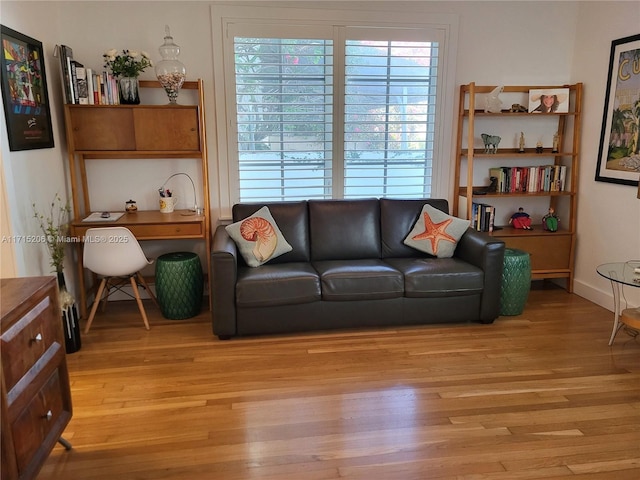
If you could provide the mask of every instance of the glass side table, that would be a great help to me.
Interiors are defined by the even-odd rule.
[[[621,311],[620,296],[622,288],[626,285],[634,287],[640,287],[640,272],[636,272],[636,269],[640,268],[640,261],[629,261],[625,262],[618,262],[599,265],[596,270],[599,275],[610,280],[613,292],[614,302],[614,323],[609,345],[613,344],[616,334],[624,324],[636,329],[640,329],[640,308],[628,308]]]

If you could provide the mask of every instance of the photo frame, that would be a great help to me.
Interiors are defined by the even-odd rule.
[[[556,89],[531,89],[529,92],[529,98],[528,113],[567,113],[569,110],[569,88],[558,88]]]
[[[595,180],[598,181],[638,186],[640,175],[640,141],[639,137],[640,121],[636,113],[640,107],[640,73],[637,68],[640,61],[640,34],[612,41],[601,135]]]
[[[50,107],[47,88],[45,66],[42,43],[3,25],[0,25],[0,35],[2,46],[2,57],[0,63],[1,85],[9,147],[10,151],[15,151],[48,148],[54,147]]]

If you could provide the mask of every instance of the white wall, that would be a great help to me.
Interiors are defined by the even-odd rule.
[[[6,186],[6,195],[2,196],[8,200],[11,220],[11,233],[16,236],[41,234],[35,221],[32,204],[36,204],[40,211],[46,211],[57,193],[63,198],[67,198],[68,194],[66,183],[66,166],[63,115],[59,98],[60,86],[58,72],[54,67],[53,48],[58,39],[61,28],[60,17],[62,13],[53,3],[6,2],[0,2],[0,21],[4,25],[43,42],[49,99],[52,104],[52,120],[55,148],[16,152],[9,152],[4,117],[4,110],[0,109],[1,148]],[[29,244],[21,241],[12,245],[15,250],[15,259],[18,276],[50,275],[49,257],[44,244]],[[3,255],[9,253],[3,249]]]
[[[576,290],[581,295],[610,307],[609,285],[595,274],[595,265],[606,261],[640,257],[639,244],[640,201],[634,200],[634,188],[593,182],[603,106],[602,102],[611,40],[637,32],[639,2],[482,2],[433,2],[427,1],[327,2],[317,1],[277,2],[277,5],[331,9],[371,9],[387,11],[391,21],[395,12],[413,12],[417,21],[427,20],[430,13],[451,13],[459,15],[459,30],[456,85],[473,81],[479,84],[555,84],[581,81],[585,83],[583,150],[585,155],[580,176],[579,231]],[[110,48],[133,48],[148,51],[156,61],[160,59],[157,49],[162,42],[165,24],[169,24],[176,43],[182,47],[181,60],[186,65],[189,79],[203,78],[206,86],[213,87],[212,31],[209,2],[103,2],[85,1],[63,2],[26,2],[1,0],[0,7],[1,23],[44,42],[56,144],[56,149],[9,153],[3,134],[2,149],[14,233],[34,233],[30,204],[50,201],[55,192],[65,192],[66,156],[58,67],[52,54],[54,44],[72,45],[75,57],[91,68],[101,69],[103,52]],[[218,172],[215,154],[217,150],[213,94],[207,91],[206,100],[210,166],[211,208],[217,212]],[[47,274],[48,270],[46,253],[41,246],[21,245],[17,251],[19,275]],[[118,177],[103,179],[114,186],[114,197],[128,199],[131,191],[118,191]],[[620,205],[628,206],[630,214],[611,220],[611,213],[620,211]],[[139,181],[141,190],[156,189],[155,181]],[[154,79],[153,72],[149,69],[140,78]],[[600,224],[606,222],[606,235]]]
[[[607,280],[594,273],[598,264],[634,259],[640,261],[640,201],[637,197],[636,187],[594,181],[600,140],[611,45],[610,41],[640,33],[640,2],[613,3],[605,2],[584,2],[579,6],[578,25],[572,64],[572,81],[584,81],[584,114],[581,153],[581,169],[579,175],[578,232],[575,292],[607,308],[612,309],[611,286]],[[640,288],[625,287],[625,295],[631,306],[640,306]]]

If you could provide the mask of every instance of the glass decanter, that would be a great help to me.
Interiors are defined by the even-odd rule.
[[[180,52],[180,47],[173,42],[173,38],[170,34],[169,25],[165,25],[165,31],[164,44],[158,48],[163,59],[156,64],[155,70],[157,78],[169,97],[169,104],[177,104],[177,99],[178,93],[184,82],[186,77],[186,71],[185,67],[177,58]]]

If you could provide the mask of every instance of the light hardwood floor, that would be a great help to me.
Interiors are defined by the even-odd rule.
[[[42,480],[154,479],[173,480],[225,479],[300,480],[354,479],[379,480],[446,479],[640,479],[640,338],[620,332],[613,347],[607,346],[614,314],[564,290],[536,285],[521,316],[501,317],[492,325],[468,324],[240,338],[222,342],[212,335],[208,312],[187,321],[166,321],[152,304],[146,305],[152,330],[146,331],[132,301],[110,307],[106,314],[99,314],[80,352],[68,356],[75,414],[64,435],[75,446],[69,453],[57,445],[37,479]]]

